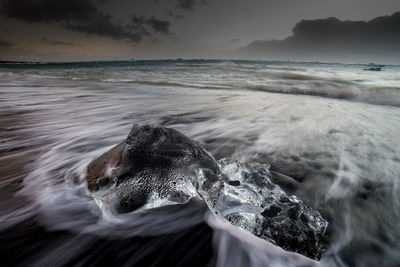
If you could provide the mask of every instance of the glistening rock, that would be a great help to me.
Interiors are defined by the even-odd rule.
[[[98,204],[105,209],[121,213],[168,204],[187,202],[191,197],[197,197],[203,199],[214,214],[222,220],[254,234],[287,250],[297,252],[314,259],[319,259],[324,251],[324,247],[321,241],[328,224],[317,211],[306,205],[296,196],[287,196],[281,188],[270,181],[269,165],[250,163],[243,163],[230,159],[223,159],[217,162],[202,146],[177,131],[168,128],[134,125],[126,140],[99,157],[88,166],[86,179],[88,187]]]

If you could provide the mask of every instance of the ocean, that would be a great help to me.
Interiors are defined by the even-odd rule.
[[[365,70],[378,65],[307,62],[290,62],[206,60],[179,60],[54,63],[0,63],[0,261],[3,266],[94,266],[98,265],[195,266],[398,266],[400,262],[400,137],[400,65],[379,66],[381,71]],[[90,195],[83,178],[89,162],[125,139],[134,123],[174,128],[203,145],[216,159],[231,158],[244,162],[269,163],[270,170],[293,178],[292,187],[281,185],[288,195],[295,195],[319,212],[329,223],[324,240],[327,249],[320,261],[314,261],[295,253],[291,253],[220,221],[210,214],[204,203],[195,200],[184,204],[163,207],[139,213],[132,212],[115,217],[104,214]]]

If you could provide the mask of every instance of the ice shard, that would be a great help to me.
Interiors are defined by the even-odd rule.
[[[126,140],[94,160],[88,167],[86,179],[92,196],[103,209],[121,213],[177,203],[183,203],[194,197],[204,200],[210,209],[219,219],[249,232],[287,250],[299,253],[314,259],[319,259],[324,251],[324,246],[321,240],[328,224],[317,211],[305,204],[297,196],[289,196],[278,186],[271,182],[269,169],[269,165],[254,163],[241,163],[232,159],[217,160],[199,144],[173,129],[158,127],[134,125]]]

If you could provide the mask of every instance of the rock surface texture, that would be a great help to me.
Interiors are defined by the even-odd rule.
[[[86,179],[90,192],[101,208],[113,212],[122,213],[176,203],[184,203],[194,196],[203,199],[214,214],[220,219],[281,247],[287,250],[299,253],[314,259],[319,259],[324,251],[324,247],[321,240],[324,234],[328,224],[317,211],[308,206],[295,196],[289,196],[278,186],[271,182],[269,169],[269,165],[254,163],[241,163],[232,159],[224,159],[217,161],[199,144],[173,129],[158,127],[134,125],[127,138],[124,142],[116,146],[96,159],[88,166]]]

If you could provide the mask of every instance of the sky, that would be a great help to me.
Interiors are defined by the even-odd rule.
[[[130,59],[193,58],[287,60],[356,61],[400,61],[400,52],[393,48],[400,44],[400,25],[397,16],[389,17],[400,10],[400,0],[191,0],[0,0],[0,60],[41,61],[125,60]],[[373,21],[369,24],[364,23],[378,17],[385,17],[383,21]]]

